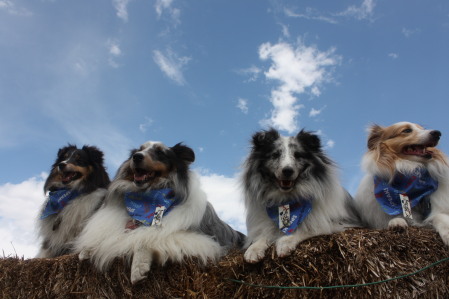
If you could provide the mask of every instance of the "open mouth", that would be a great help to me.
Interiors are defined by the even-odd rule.
[[[434,144],[428,144],[426,145],[411,145],[404,147],[403,151],[401,152],[406,155],[410,155],[422,157],[428,159],[432,158],[432,156],[433,152],[427,149],[427,147],[432,147],[436,145]]]
[[[286,191],[292,189],[295,183],[294,184],[294,180],[277,180],[279,186],[282,190]]]
[[[68,171],[66,171],[62,173],[62,183],[64,184],[68,184],[73,181],[78,179],[82,176],[80,172]]]
[[[162,175],[160,171],[156,171],[148,170],[141,168],[137,168],[135,169],[134,170],[134,181],[136,184],[137,185],[141,185],[155,179],[156,178]]]

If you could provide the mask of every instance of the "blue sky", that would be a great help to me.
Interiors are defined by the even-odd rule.
[[[113,176],[121,162],[127,158],[130,150],[149,140],[158,140],[170,145],[183,141],[194,149],[197,159],[193,166],[201,175],[211,200],[224,218],[240,229],[244,229],[238,178],[240,164],[248,152],[250,136],[256,131],[273,125],[285,135],[293,135],[303,128],[319,133],[328,154],[340,165],[343,185],[353,194],[362,175],[359,164],[366,147],[366,127],[372,123],[387,125],[400,121],[412,121],[443,132],[440,148],[448,153],[449,139],[444,136],[448,126],[449,70],[449,1],[390,1],[368,0],[334,1],[254,1],[104,0],[100,1],[20,0],[0,0],[0,166],[0,230],[1,248],[8,254],[13,244],[17,253],[30,257],[35,247],[33,221],[43,200],[42,184],[59,148],[67,143],[96,145],[104,151],[109,174]],[[239,216],[231,216],[239,205]],[[17,209],[18,203],[29,208]]]

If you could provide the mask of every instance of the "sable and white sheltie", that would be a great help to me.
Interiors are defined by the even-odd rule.
[[[54,257],[71,253],[74,240],[82,230],[86,222],[102,204],[107,188],[110,182],[108,175],[103,165],[103,154],[98,148],[84,145],[80,150],[73,144],[59,149],[56,160],[44,185],[44,191],[47,195],[47,199],[40,212],[38,222],[38,234],[42,241],[37,257],[44,258]]]
[[[288,256],[300,242],[314,236],[342,231],[347,227],[358,225],[358,218],[352,206],[352,199],[348,192],[340,185],[336,168],[331,160],[323,153],[319,136],[303,130],[293,137],[282,136],[274,129],[255,133],[252,138],[252,149],[244,164],[243,185],[245,195],[246,219],[248,234],[245,246],[248,247],[243,257],[247,262],[255,263],[263,259],[267,248],[275,242],[276,254],[281,257]]]
[[[206,194],[200,189],[199,178],[188,168],[195,158],[193,150],[181,143],[169,148],[162,143],[149,141],[131,152],[130,158],[122,164],[109,188],[105,203],[89,222],[77,242],[77,249],[80,259],[90,259],[100,271],[106,269],[116,257],[124,257],[131,261],[131,282],[135,283],[145,278],[153,262],[163,265],[168,260],[179,262],[186,258],[195,257],[205,264],[209,260],[214,261],[232,247],[243,245],[244,235],[236,231],[219,219],[212,206],[207,200]]]
[[[400,227],[404,228],[410,225],[418,226],[431,225],[438,231],[445,244],[449,245],[449,169],[447,157],[436,148],[442,133],[436,130],[426,130],[420,125],[408,122],[400,122],[387,127],[374,125],[369,128],[368,149],[362,160],[362,166],[366,174],[362,180],[355,196],[355,203],[364,224],[369,227],[378,229]]]

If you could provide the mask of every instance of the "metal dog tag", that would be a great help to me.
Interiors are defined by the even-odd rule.
[[[284,229],[282,228],[286,227],[290,226],[291,223],[290,218],[290,207],[287,203],[287,205],[282,205],[278,207],[279,219],[279,229]]]
[[[409,197],[405,194],[400,194],[400,198],[404,217],[409,219],[413,219],[412,214]]]
[[[162,221],[163,213],[165,212],[166,208],[165,206],[155,207],[154,217],[151,225],[160,226]]]

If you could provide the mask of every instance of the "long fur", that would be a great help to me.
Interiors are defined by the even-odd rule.
[[[408,122],[400,122],[387,127],[373,125],[369,128],[368,149],[362,160],[362,167],[366,173],[360,184],[355,197],[356,206],[365,225],[369,227],[378,229],[413,226],[433,226],[439,233],[445,244],[449,245],[449,171],[448,160],[444,153],[435,148],[440,138],[441,132],[434,130],[426,130],[422,126]],[[427,218],[423,219],[423,208],[420,204],[412,210],[413,220],[405,220],[402,216],[391,216],[382,211],[374,196],[374,176],[379,176],[388,181],[392,180],[395,173],[410,174],[415,168],[424,168],[428,170],[432,178],[438,181],[438,189],[430,195],[431,212]]]
[[[297,244],[313,236],[333,233],[358,224],[358,219],[352,207],[352,199],[347,191],[341,187],[335,165],[322,151],[320,140],[317,135],[304,131],[299,132],[295,137],[288,137],[282,136],[274,129],[257,132],[252,139],[252,149],[244,164],[243,185],[245,196],[245,203],[247,215],[246,219],[248,234],[245,246],[248,247],[243,258],[248,262],[255,263],[264,258],[266,250],[270,244],[275,243],[277,256],[287,256],[296,248]],[[278,206],[299,197],[312,199],[312,211],[292,235],[284,235],[266,213],[266,206]]]
[[[135,283],[145,278],[153,262],[163,265],[167,260],[179,262],[187,258],[196,257],[205,264],[209,260],[214,261],[223,254],[232,246],[239,246],[243,243],[244,235],[236,231],[219,219],[212,207],[208,202],[206,194],[201,189],[198,177],[189,170],[189,164],[195,160],[193,151],[188,147],[181,144],[170,147],[158,142],[147,142],[138,149],[132,151],[129,159],[125,161],[119,169],[115,178],[111,184],[104,205],[89,222],[78,240],[76,247],[81,259],[90,259],[98,269],[105,270],[116,257],[126,257],[131,263],[131,281]],[[161,226],[140,226],[134,229],[126,229],[126,225],[132,218],[128,215],[123,198],[126,191],[147,191],[161,188],[172,188],[177,198],[182,201],[167,214],[163,216]]]
[[[37,257],[42,258],[55,257],[73,252],[73,242],[82,230],[86,222],[102,203],[106,193],[106,189],[110,182],[108,175],[103,165],[103,154],[98,148],[86,145],[79,149],[74,145],[69,145],[59,149],[55,163],[52,166],[51,172],[44,185],[44,193],[46,194],[50,191],[54,191],[65,188],[78,191],[80,195],[68,203],[63,210],[56,214],[47,217],[43,219],[38,219],[38,234],[42,241]],[[39,218],[44,209],[47,201],[45,201],[39,214]]]

